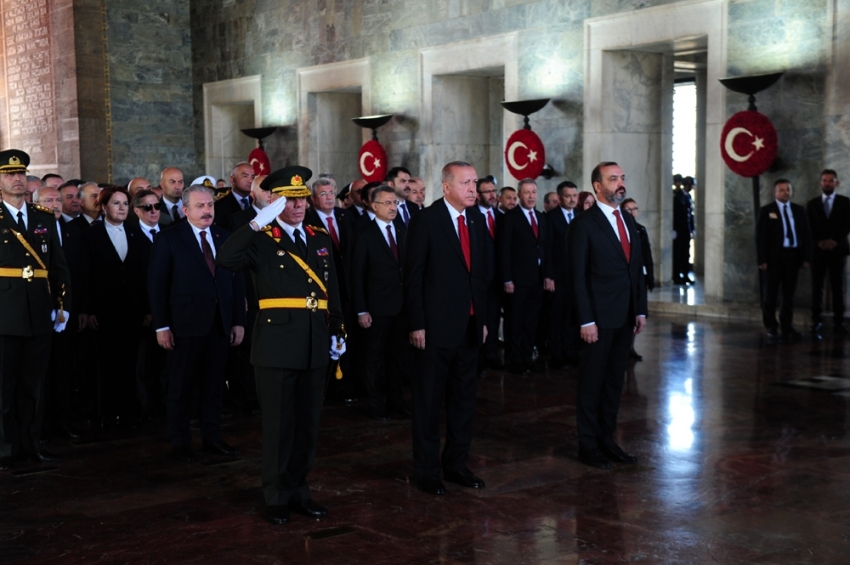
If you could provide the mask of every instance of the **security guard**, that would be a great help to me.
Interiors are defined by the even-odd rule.
[[[306,479],[315,459],[321,405],[330,358],[336,360],[345,350],[344,342],[336,336],[344,330],[331,239],[323,227],[303,224],[307,198],[312,194],[306,185],[312,173],[308,168],[293,166],[273,172],[259,186],[264,190],[270,190],[276,199],[260,211],[252,222],[233,233],[218,253],[217,262],[225,268],[236,271],[250,269],[253,273],[260,310],[254,328],[251,356],[261,408],[263,433],[262,480],[268,520],[275,524],[287,524],[291,510],[315,518],[326,516],[328,510],[312,501]]]
[[[70,274],[62,252],[52,209],[25,203],[27,167],[31,159],[25,152],[18,150],[0,151],[0,188],[3,202],[0,206],[0,325],[0,399],[2,403],[2,420],[0,424],[0,469],[6,469],[15,458],[29,458],[42,462],[55,461],[58,457],[38,448],[41,425],[38,414],[50,356],[52,332],[64,330],[70,307]]]

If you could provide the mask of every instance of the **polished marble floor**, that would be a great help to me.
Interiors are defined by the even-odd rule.
[[[446,497],[426,496],[406,481],[410,463],[409,421],[377,422],[342,404],[324,408],[318,460],[312,479],[314,498],[329,507],[331,516],[318,522],[296,515],[288,526],[274,527],[261,518],[259,417],[236,415],[225,424],[225,439],[240,448],[244,457],[235,461],[208,457],[194,464],[172,464],[163,421],[153,421],[129,437],[77,446],[56,440],[47,447],[67,457],[55,469],[33,474],[0,473],[0,563],[55,564],[73,563],[372,564],[607,564],[628,562],[654,564],[850,564],[850,400],[842,387],[817,388],[788,384],[802,379],[850,377],[850,340],[803,341],[789,344],[766,344],[759,325],[656,316],[635,346],[645,358],[629,372],[620,415],[619,443],[641,458],[639,465],[605,471],[588,468],[577,462],[574,411],[576,375],[572,370],[520,377],[490,372],[480,382],[471,468],[488,483],[480,493],[449,485]],[[17,473],[41,468],[19,464]]]

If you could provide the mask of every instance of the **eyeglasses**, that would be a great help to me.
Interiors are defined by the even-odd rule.
[[[136,207],[143,209],[146,212],[150,213],[154,210],[162,210],[163,206],[162,203],[158,203],[154,204],[147,204]]]
[[[394,205],[397,206],[400,204],[400,200],[393,200],[391,201],[387,200],[389,201],[384,201],[382,202],[378,201],[372,202],[376,204],[381,204],[386,206],[390,206]]]
[[[632,213],[636,211],[640,211],[638,207],[633,207],[631,208],[625,208],[625,211]]]
[[[491,189],[489,190],[481,190],[480,189],[479,194],[487,194],[487,195],[496,193],[496,191],[495,189]]]
[[[324,198],[324,197],[331,196],[335,196],[335,192],[333,191],[322,191],[317,193],[317,196]]]

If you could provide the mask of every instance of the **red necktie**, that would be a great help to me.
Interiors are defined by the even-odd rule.
[[[536,239],[539,239],[539,231],[538,224],[537,224],[534,212],[531,210],[529,210],[529,213],[531,221],[531,225],[533,233]]]
[[[215,264],[215,260],[213,256],[212,250],[210,245],[206,238],[206,234],[205,230],[200,232],[201,240],[201,244],[204,257],[206,263],[213,277],[215,277],[216,268]]]
[[[459,215],[457,220],[458,222],[458,233],[462,251],[467,268],[468,271],[471,271],[471,256],[469,234],[465,223],[465,219],[463,215]],[[470,315],[474,315],[474,305],[470,301]]]
[[[339,241],[338,236],[334,227],[333,220],[332,216],[328,216],[327,219],[328,232],[336,249],[338,250],[340,249],[340,245]]]
[[[614,210],[614,214],[617,220],[617,225],[619,237],[627,262],[630,262],[630,244],[623,220],[620,214],[619,210]]]
[[[394,256],[398,262],[399,257],[398,248],[397,244],[393,236],[391,226],[388,224],[386,227],[388,237],[389,245]]]
[[[493,216],[492,209],[490,209],[487,213],[488,223],[488,227],[492,238],[495,239],[495,222]]]

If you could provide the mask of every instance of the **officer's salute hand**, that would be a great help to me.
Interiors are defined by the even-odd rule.
[[[286,197],[282,197],[282,196],[269,204],[259,212],[255,218],[251,223],[257,225],[256,230],[261,229],[271,223],[275,218],[281,214],[285,207],[287,201]]]

